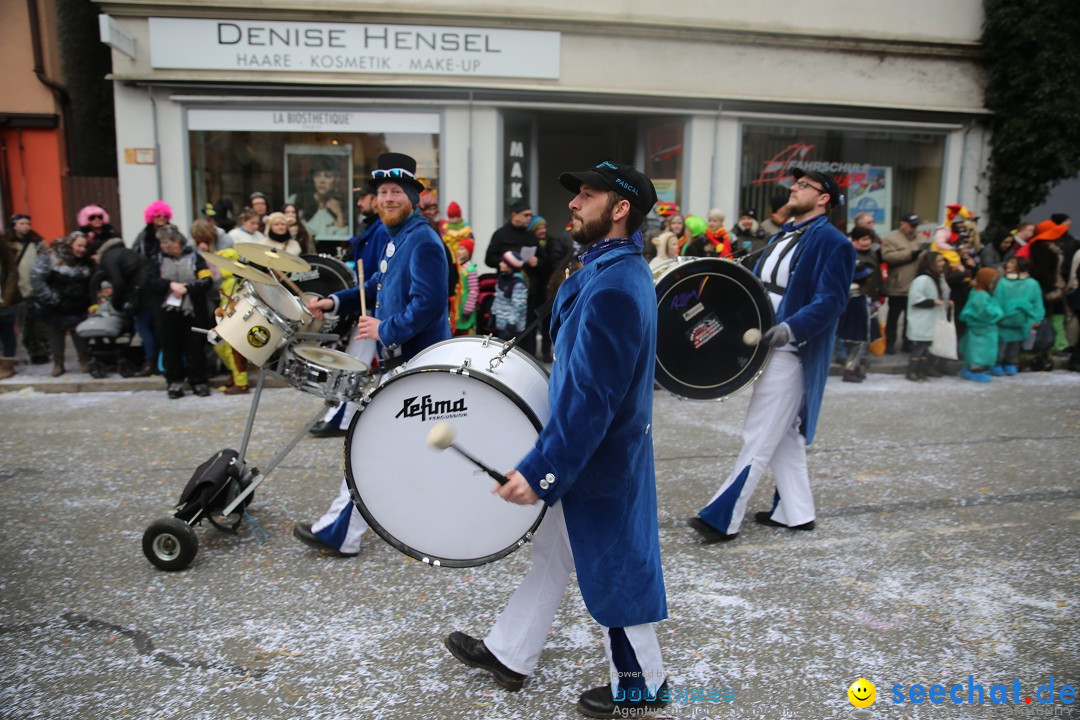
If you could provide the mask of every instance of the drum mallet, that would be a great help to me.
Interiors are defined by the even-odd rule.
[[[451,448],[461,455],[502,485],[507,484],[508,478],[487,466],[454,443],[454,429],[449,423],[439,422],[432,427],[427,436],[427,444],[440,450]]]

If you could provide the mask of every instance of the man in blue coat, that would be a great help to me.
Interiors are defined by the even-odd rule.
[[[376,340],[383,347],[383,355],[391,366],[407,361],[425,348],[450,337],[446,283],[448,269],[443,242],[417,209],[423,186],[415,177],[416,163],[412,157],[396,153],[386,153],[378,157],[378,168],[372,174],[377,190],[379,214],[389,238],[377,267],[373,269],[364,286],[338,292],[327,298],[311,298],[307,307],[318,317],[327,312],[351,314],[360,312],[360,292],[365,292],[368,308],[374,308],[374,315],[363,315],[357,320],[356,337]],[[294,536],[310,546],[346,557],[359,554],[361,537],[368,527],[352,502],[344,477],[339,494],[325,514],[316,523],[294,525]]]
[[[558,181],[572,193],[572,236],[583,247],[582,268],[562,283],[552,311],[551,332],[555,356],[549,388],[551,416],[532,449],[497,491],[505,501],[526,505],[542,500],[550,507],[533,539],[532,567],[483,641],[455,631],[445,640],[449,650],[460,662],[489,671],[499,685],[513,691],[520,689],[537,662],[571,573],[575,569],[585,606],[603,630],[611,683],[585,692],[579,697],[578,710],[592,717],[610,717],[625,710],[643,711],[663,705],[665,673],[653,624],[667,616],[659,546],[651,422],[656,332],[655,291],[638,229],[657,199],[651,180],[632,167],[605,161],[588,171],[562,174]]]
[[[760,378],[756,381],[744,425],[743,446],[734,470],[708,503],[689,523],[707,543],[726,541],[736,538],[748,501],[762,475],[770,466],[777,481],[772,510],[757,512],[754,520],[767,526],[806,530],[814,529],[815,512],[806,462],[805,446],[813,439],[829,368],[837,322],[847,303],[856,256],[851,242],[828,221],[828,211],[844,201],[838,185],[832,175],[795,168],[789,203],[792,217],[775,236],[754,269],[770,294],[778,322],[760,338],[773,348]]]
[[[386,227],[378,215],[377,197],[372,187],[366,184],[353,190],[359,195],[357,206],[363,217],[362,230],[349,240],[352,258],[357,274],[363,270],[365,281],[368,275],[375,271],[389,241]],[[357,404],[349,400],[329,409],[323,420],[319,421],[309,432],[315,437],[342,437],[346,435],[351,420],[357,409]],[[368,365],[373,358],[365,355],[370,348],[370,344],[357,341],[355,336],[344,351]]]

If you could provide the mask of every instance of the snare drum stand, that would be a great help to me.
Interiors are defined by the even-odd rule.
[[[245,463],[245,458],[266,375],[269,372],[278,373],[264,366],[260,371],[258,380],[247,420],[237,461],[238,465],[241,469],[241,479],[249,483],[223,511],[222,515],[227,516],[236,510],[282,461],[310,430],[326,414],[326,406],[334,405],[329,399],[277,455],[271,461],[264,471],[254,468],[248,468]],[[324,341],[341,339],[336,335],[309,333],[298,333],[290,337],[290,345],[297,341],[311,340]]]

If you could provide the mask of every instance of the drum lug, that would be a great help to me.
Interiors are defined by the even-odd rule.
[[[455,372],[458,374],[467,376],[470,375],[468,371],[471,365],[471,358],[465,358],[462,363]]]
[[[255,312],[254,308],[249,308],[242,317],[242,320],[246,322]]]

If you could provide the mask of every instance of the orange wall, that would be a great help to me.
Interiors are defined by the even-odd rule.
[[[10,213],[25,213],[31,215],[33,229],[48,242],[75,229],[73,219],[64,218],[60,136],[59,130],[43,129],[3,129],[0,134],[7,160],[7,176],[3,179],[9,189],[12,205]]]

